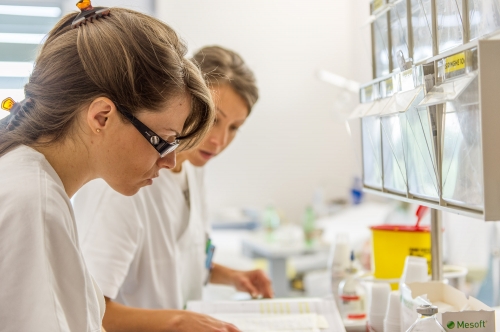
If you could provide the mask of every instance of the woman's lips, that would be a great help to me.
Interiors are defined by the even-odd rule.
[[[199,150],[199,152],[203,159],[208,160],[215,156],[215,154],[205,151],[201,150]]]

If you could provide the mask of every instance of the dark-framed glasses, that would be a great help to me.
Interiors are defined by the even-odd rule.
[[[115,102],[115,105],[118,111],[128,119],[134,126],[159,153],[161,158],[172,152],[179,146],[180,142],[178,139],[174,138],[170,142],[163,139],[157,134],[152,130],[145,125],[123,107]]]

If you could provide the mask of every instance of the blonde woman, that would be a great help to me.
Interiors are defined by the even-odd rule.
[[[172,169],[175,165],[175,149],[180,141],[186,148],[198,142],[212,123],[214,111],[210,93],[198,69],[184,57],[186,48],[171,28],[154,18],[122,8],[82,8],[82,13],[66,15],[50,32],[40,51],[25,90],[26,99],[15,104],[8,100],[1,104],[12,113],[0,122],[0,330],[5,331],[100,331],[105,299],[88,271],[80,250],[76,226],[70,199],[81,186],[93,179],[102,178],[116,191],[125,195],[133,195],[142,187],[152,183],[162,169]],[[217,321],[219,331],[237,331],[232,326]]]
[[[178,163],[173,170],[161,170],[159,180],[151,186],[143,189],[135,197],[126,197],[113,192],[103,181],[94,181],[83,188],[75,197],[75,210],[82,235],[81,240],[82,250],[92,272],[107,299],[107,309],[103,324],[108,331],[205,331],[203,316],[182,310],[188,301],[201,299],[204,282],[234,285],[238,290],[247,292],[254,296],[273,297],[269,279],[260,270],[248,271],[238,271],[216,264],[211,265],[206,253],[210,246],[209,237],[210,229],[206,212],[206,197],[203,184],[203,165],[222,152],[233,140],[239,128],[243,125],[258,97],[254,75],[238,54],[223,47],[205,47],[194,56],[211,87],[217,111],[215,124],[199,146],[182,152],[178,156]]]

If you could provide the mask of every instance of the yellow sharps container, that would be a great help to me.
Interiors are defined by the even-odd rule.
[[[408,255],[413,256],[419,256],[427,259],[429,273],[430,275],[431,257],[431,240],[429,227],[421,226],[386,225],[370,226],[372,233],[372,268],[375,279],[391,279],[400,278],[403,271],[405,260]],[[397,285],[392,285],[392,289],[397,289]]]

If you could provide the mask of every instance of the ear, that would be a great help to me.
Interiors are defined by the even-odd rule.
[[[87,113],[87,122],[93,133],[106,129],[107,123],[108,118],[116,112],[116,108],[113,102],[109,98],[103,97],[99,97],[92,101],[88,108]]]

